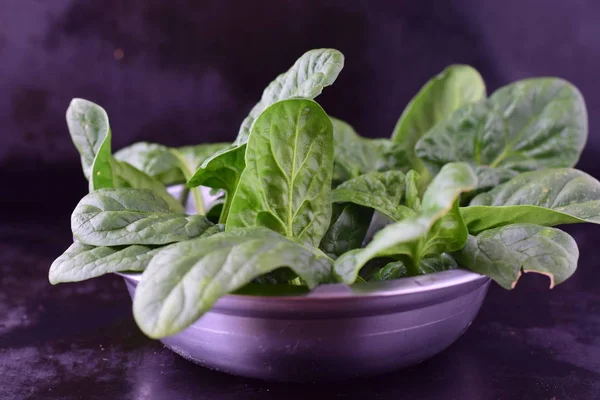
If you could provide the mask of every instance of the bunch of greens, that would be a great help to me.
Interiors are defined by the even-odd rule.
[[[69,129],[91,191],[77,205],[71,217],[74,244],[52,264],[49,275],[51,283],[79,281],[114,272],[144,271],[134,299],[134,315],[141,330],[154,339],[177,333],[208,311],[221,296],[252,286],[259,293],[267,293],[274,283],[311,288],[323,283],[347,283],[393,279],[463,267],[490,277],[506,289],[513,288],[523,271],[549,275],[553,287],[574,273],[579,253],[575,241],[566,233],[553,227],[559,224],[600,221],[600,182],[574,168],[587,138],[586,105],[577,89],[562,79],[538,78],[519,81],[497,90],[489,98],[479,73],[466,65],[452,65],[428,82],[405,108],[389,140],[360,137],[347,123],[329,116],[313,99],[335,81],[345,62],[341,52],[328,48],[308,51],[264,90],[262,97],[243,122],[233,144],[206,144],[174,149],[154,143],[137,143],[112,155],[109,121],[103,108],[82,99],[73,100],[66,114]],[[166,187],[186,182],[198,212],[193,215],[184,214],[187,192],[179,200],[170,195]],[[221,197],[209,210],[203,202],[200,187],[210,188]]]

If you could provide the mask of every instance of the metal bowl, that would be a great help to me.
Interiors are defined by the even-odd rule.
[[[490,280],[485,276],[462,270],[451,270],[433,274],[382,282],[361,283],[350,286],[339,284],[325,284],[304,295],[276,296],[228,295],[220,299],[212,309],[184,331],[161,340],[165,346],[189,360],[212,369],[242,376],[279,381],[315,381],[336,380],[376,375],[418,363],[446,349],[464,333],[475,317],[487,292]],[[141,274],[122,274],[132,299]]]

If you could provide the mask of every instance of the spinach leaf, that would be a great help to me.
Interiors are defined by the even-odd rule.
[[[415,170],[411,170],[406,174],[405,181],[405,188],[406,206],[414,211],[419,212],[421,208],[421,204],[419,196],[418,182],[419,182],[420,176]]]
[[[267,87],[263,92],[261,99],[252,109],[242,124],[236,141],[238,145],[247,142],[254,120],[269,106],[279,101],[297,97],[309,99],[314,99],[321,93],[324,87],[329,86],[336,80],[344,65],[344,55],[336,49],[314,49],[303,54],[287,72],[281,74],[273,81]]]
[[[245,158],[246,144],[253,125],[258,116],[271,105],[279,101],[296,97],[313,99],[321,93],[324,87],[331,85],[336,79],[344,64],[344,57],[342,53],[333,49],[315,49],[307,52],[297,60],[288,71],[280,75],[265,89],[259,102],[253,107],[248,116],[242,123],[237,138],[230,147],[220,150],[211,157],[205,160],[188,182],[189,188],[202,185],[225,190],[227,194],[221,221],[226,222],[234,192],[237,186],[241,174],[245,167]]]
[[[138,271],[142,271],[146,268],[152,257],[162,248],[156,248],[140,245],[135,245],[124,247],[108,247],[104,246],[98,247],[85,244],[76,241],[60,256],[55,260],[51,266],[49,274],[49,279],[51,284],[81,281],[89,279],[113,272]]]
[[[139,170],[167,185],[182,183],[186,181],[181,171],[177,165],[177,160],[167,147],[160,144],[145,142],[139,142],[123,148],[114,153],[114,158],[119,161],[125,162]]]
[[[52,263],[49,273],[49,280],[51,284],[81,281],[116,272],[139,272],[145,269],[154,255],[165,246],[158,246],[132,245],[126,246],[94,246],[75,241],[67,250]],[[214,225],[203,232],[199,237],[205,237],[224,231],[224,225]]]
[[[435,173],[448,162],[465,161],[475,167],[485,167],[478,173],[487,177],[488,182],[480,182],[479,188],[491,186],[511,177],[513,173],[556,167],[571,167],[576,163],[587,138],[587,118],[585,104],[579,91],[567,82],[557,78],[536,78],[519,81],[498,90],[487,100],[465,106],[457,111],[444,121],[431,129],[416,145],[416,153],[424,162],[431,172]],[[501,171],[494,174],[489,169]]]
[[[361,247],[369,226],[373,212],[367,208],[351,203],[346,204],[335,204],[333,207],[333,213],[329,227],[321,241],[320,248],[331,257],[336,258],[350,250]]]
[[[414,213],[411,209],[401,204],[404,197],[405,185],[405,174],[399,171],[388,171],[386,172],[374,172],[368,173],[344,182],[331,192],[331,198],[333,202],[338,203],[350,202],[377,210],[396,221],[401,220]]]
[[[600,224],[600,182],[586,173],[573,169],[549,169],[524,173],[486,193],[482,193],[473,199],[470,206],[461,208],[461,213],[471,233],[475,234],[488,229],[516,223],[533,223],[538,225],[549,226],[572,223],[589,222]]]
[[[387,264],[383,267],[375,272],[370,278],[369,281],[382,281],[396,279],[409,276],[408,270],[402,261],[394,261]]]
[[[403,171],[408,169],[408,160],[406,156],[406,151],[400,145],[395,143],[388,139],[372,139],[359,136],[350,125],[336,118],[330,117],[333,127],[335,148],[334,146],[334,185],[370,172],[395,170],[399,170]]]
[[[371,242],[364,248],[347,252],[337,259],[334,265],[334,272],[342,282],[349,284],[354,282],[360,269],[371,259],[376,257],[406,255],[405,263],[411,274],[416,274],[419,263],[421,259],[431,253],[456,251],[465,244],[460,242],[466,239],[466,229],[458,211],[457,200],[460,194],[470,190],[475,186],[477,181],[473,171],[467,163],[449,163],[443,167],[439,174],[434,178],[424,195],[420,212],[399,222],[387,226],[377,233]]]
[[[550,288],[563,282],[575,272],[579,251],[573,238],[561,230],[532,224],[515,224],[481,232],[477,237],[470,236],[465,247],[453,255],[461,266],[490,277],[499,284],[506,289],[514,288],[521,275],[521,271],[526,273],[531,272],[542,274],[550,277]]]
[[[183,208],[166,190],[161,182],[149,176],[126,163],[117,161],[111,154],[111,132],[108,117],[103,108],[91,102],[81,99],[72,99],[66,114],[67,122],[72,139],[80,154],[84,173],[89,182],[90,191],[105,188],[129,187],[149,189],[154,191],[175,210],[183,212]]]
[[[139,142],[118,151],[114,157],[133,166],[137,169],[157,179],[166,185],[170,185],[185,182],[190,178],[202,162],[217,151],[225,147],[227,143],[215,143],[171,148],[155,143]],[[190,188],[194,201],[194,205],[198,214],[204,215],[207,211],[199,188]]]
[[[458,265],[454,258],[450,254],[446,253],[441,253],[441,254],[425,258],[421,260],[418,269],[419,275],[430,274],[448,270],[453,269],[457,269]]]
[[[429,81],[409,103],[397,123],[392,135],[392,140],[396,143],[402,144],[406,150],[411,167],[424,177],[428,177],[428,172],[423,163],[415,153],[415,146],[419,140],[437,124],[445,119],[462,106],[485,99],[486,93],[485,85],[481,76],[475,69],[467,65],[451,65]]]
[[[232,150],[228,148],[218,151],[212,156],[207,159],[203,163],[188,181],[187,186],[193,188],[201,185],[217,189],[223,189],[225,192],[225,199],[221,215],[220,222],[225,223],[228,217],[231,203],[241,175],[245,167],[245,154],[246,144],[236,150]]]
[[[89,245],[102,246],[114,246],[135,244],[144,245],[160,245],[180,241],[199,236],[214,225],[205,216],[197,215],[190,216],[173,211],[167,203],[153,191],[143,189],[121,188],[119,189],[103,189],[95,191],[85,196],[76,207],[71,218],[71,224],[74,237],[81,242]]]
[[[438,255],[427,257],[419,261],[417,273],[418,275],[431,274],[452,269],[459,268],[456,262],[448,253],[443,253]],[[379,281],[396,279],[411,276],[408,269],[401,260],[391,262],[375,272],[369,280],[372,281]]]
[[[146,142],[138,142],[121,149],[114,154],[114,158],[120,161],[126,162],[144,173],[157,179],[166,185],[185,183],[202,163],[206,159],[211,156],[216,152],[229,145],[226,143],[215,143],[203,144],[192,146],[185,146],[177,148],[170,148],[161,144]]]
[[[226,231],[238,227],[264,226],[291,238],[296,238],[302,243],[307,243],[318,246],[329,225],[331,215],[330,190],[333,161],[333,139],[332,127],[328,116],[315,101],[304,99],[291,99],[279,102],[267,108],[254,123],[246,152],[246,167],[242,175],[233,200],[226,226]]]
[[[136,292],[133,308],[136,321],[144,333],[153,338],[158,338],[174,334],[184,329],[209,310],[220,297],[243,287],[257,277],[281,267],[289,267],[303,279],[311,288],[320,283],[328,280],[331,273],[331,260],[316,249],[303,246],[266,228],[256,227],[240,229],[204,238],[198,238],[168,246],[155,255],[145,271]]]

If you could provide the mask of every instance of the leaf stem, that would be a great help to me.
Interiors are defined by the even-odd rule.
[[[206,215],[206,211],[204,202],[200,186],[196,186],[198,187],[190,188],[193,198],[196,211],[200,215]],[[186,163],[185,157],[176,149],[170,149],[171,152],[176,158],[178,160],[179,166],[187,182],[193,175],[194,171],[192,171]]]

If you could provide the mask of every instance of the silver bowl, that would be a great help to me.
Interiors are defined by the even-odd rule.
[[[376,375],[418,363],[437,354],[455,342],[467,329],[475,317],[487,292],[490,280],[484,276],[463,270],[451,270],[433,274],[382,282],[361,283],[350,286],[339,284],[323,284],[307,294],[287,296],[260,296],[232,294],[222,297],[211,310],[182,332],[161,340],[165,346],[188,360],[212,369],[242,376],[279,381],[314,381],[337,380]],[[123,274],[130,296],[134,296],[141,274]]]

